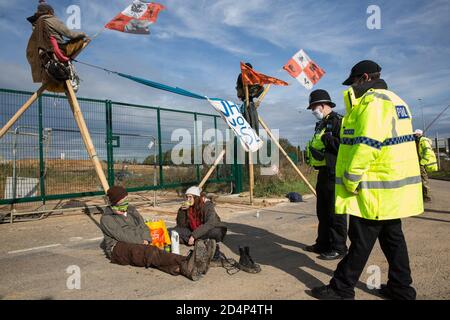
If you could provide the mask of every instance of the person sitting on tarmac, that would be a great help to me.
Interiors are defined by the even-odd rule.
[[[221,252],[217,242],[222,242],[226,234],[227,230],[226,225],[222,222],[215,209],[215,205],[209,200],[199,187],[193,186],[186,191],[186,196],[187,200],[178,211],[176,221],[176,227],[171,229],[170,231],[176,231],[179,235],[180,243],[191,246],[199,239],[210,239],[211,242],[215,244],[215,252],[211,262],[211,266],[220,266],[224,256]]]
[[[100,224],[104,237],[103,247],[107,256],[112,263],[120,265],[128,265],[147,268],[152,267],[173,275],[182,275],[194,281],[198,280],[208,271],[209,265],[215,249],[215,243],[208,240],[196,241],[194,249],[186,256],[170,253],[151,245],[152,242],[150,232],[142,217],[134,206],[128,205],[127,191],[122,186],[113,186],[108,190],[107,195],[111,205],[106,207],[100,220]]]

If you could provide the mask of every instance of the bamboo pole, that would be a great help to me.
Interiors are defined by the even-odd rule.
[[[254,180],[254,172],[253,159],[253,155],[251,151],[248,152],[249,166],[249,192],[250,204],[253,205],[253,200]],[[250,109],[249,100],[249,91],[248,86],[246,83],[244,86],[245,92],[246,106],[247,112],[250,112],[249,107]]]
[[[87,127],[82,113],[77,99],[74,92],[71,84],[69,80],[67,80],[66,83],[67,94],[72,111],[75,119],[80,130],[81,135],[89,155],[94,165],[94,167],[99,178],[105,193],[109,190],[109,185],[106,178],[94,146],[89,132]]]
[[[305,183],[316,197],[317,197],[316,191],[299,169],[285,151],[274,136],[268,127],[264,122],[260,116],[259,118],[259,122],[261,125],[265,130],[272,140],[277,146],[282,153],[293,167],[298,174]]]
[[[43,84],[25,103],[16,113],[3,127],[0,132],[0,139],[2,138],[5,133],[9,130],[20,117],[34,102],[36,100],[40,97],[45,90],[47,86],[46,84]]]
[[[225,154],[225,152],[227,151],[223,150],[222,151],[216,159],[213,165],[208,171],[204,178],[202,180],[199,185],[200,188],[204,187],[203,186],[207,181],[219,163],[223,158]]]

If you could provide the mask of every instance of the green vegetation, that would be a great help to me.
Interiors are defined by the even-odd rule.
[[[438,172],[433,172],[428,174],[430,178],[442,180],[445,180],[450,181],[450,171],[436,171]]]

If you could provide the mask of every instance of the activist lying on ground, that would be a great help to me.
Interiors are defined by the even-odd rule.
[[[149,229],[145,223],[143,218],[134,206],[128,205],[127,192],[122,186],[113,186],[108,190],[107,195],[111,205],[105,209],[101,218],[101,226],[104,236],[104,240],[103,245],[107,256],[113,264],[150,268],[148,267],[156,268],[172,275],[182,275],[194,281],[198,280],[208,271],[209,265],[215,249],[215,243],[208,240],[196,241],[194,249],[186,256],[170,253],[151,245],[152,240]]]

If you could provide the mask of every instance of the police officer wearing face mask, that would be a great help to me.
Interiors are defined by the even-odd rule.
[[[335,106],[330,97],[327,91],[319,89],[311,92],[309,99],[309,105],[307,109],[312,110],[313,115],[319,120],[316,124],[315,131],[313,138],[307,147],[307,163],[319,171],[316,187],[317,199],[316,209],[319,222],[318,231],[318,236],[315,244],[305,247],[306,251],[318,253],[321,259],[330,260],[340,259],[346,254],[347,250],[346,242],[347,236],[347,221],[345,215],[335,215],[335,170],[336,162],[339,146],[339,138],[342,119],[342,116],[332,110]]]

